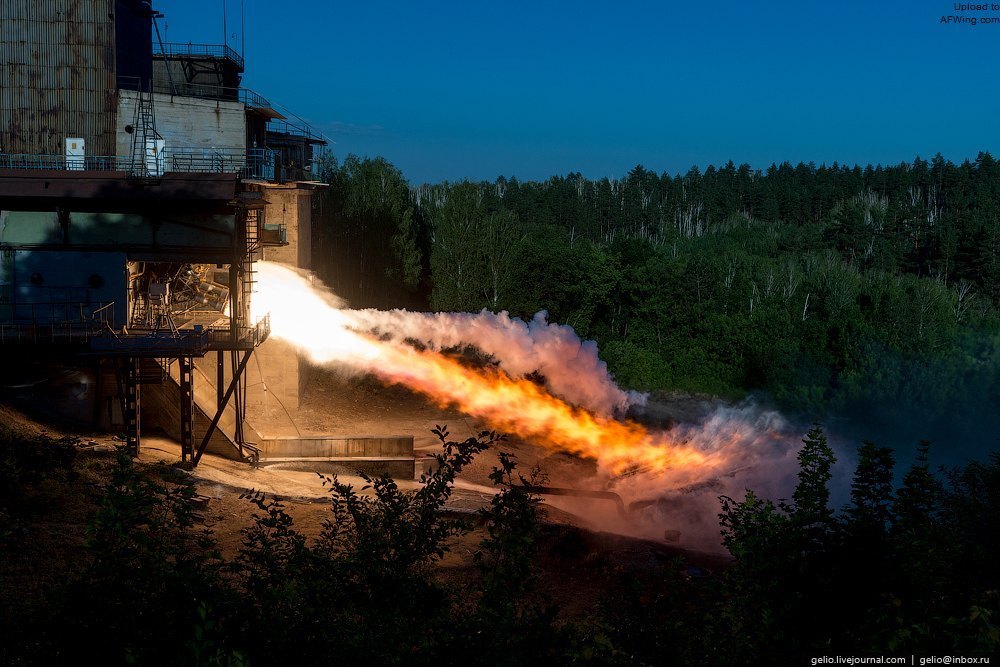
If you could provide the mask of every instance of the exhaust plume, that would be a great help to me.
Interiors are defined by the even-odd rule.
[[[453,406],[492,427],[546,448],[593,459],[603,475],[655,477],[662,484],[691,484],[726,473],[750,453],[773,448],[785,438],[772,423],[752,423],[738,419],[725,419],[653,433],[636,422],[611,417],[637,399],[615,386],[593,343],[581,343],[570,328],[547,323],[543,314],[527,325],[504,314],[426,314],[344,310],[341,301],[325,290],[314,286],[308,276],[283,266],[261,261],[258,291],[253,298],[254,315],[271,314],[271,335],[296,345],[312,362],[377,375],[384,383],[404,385],[442,406]],[[460,344],[475,345],[499,359],[500,368],[471,369],[438,350]],[[534,370],[544,374],[552,391],[522,376]],[[405,343],[407,337],[429,345],[422,350]]]
[[[509,316],[506,311],[496,314],[484,310],[479,313],[422,313],[403,310],[381,311],[368,309],[344,311],[345,317],[352,321],[355,329],[375,331],[394,340],[413,339],[435,350],[471,345],[496,359],[500,367],[511,376],[520,377],[536,372],[543,375],[552,394],[602,416],[624,415],[630,406],[645,404],[647,396],[638,392],[628,392],[620,389],[609,374],[606,363],[600,359],[595,341],[582,341],[571,327],[548,322],[546,311],[538,312],[529,323]]]

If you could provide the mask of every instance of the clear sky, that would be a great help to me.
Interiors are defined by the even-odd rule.
[[[405,2],[317,0],[226,0],[230,45],[241,47],[241,3],[245,9],[246,86],[295,111],[334,140],[334,154],[383,155],[401,169],[412,183],[508,176],[535,180],[579,170],[587,177],[622,176],[637,164],[670,174],[731,160],[764,169],[773,162],[896,163],[937,154],[959,162],[984,150],[1000,154],[1000,24],[941,24],[941,16],[1000,17],[1000,11],[959,11],[947,0],[708,1],[612,2],[542,0]],[[153,0],[165,16],[167,41],[221,43],[224,0]]]

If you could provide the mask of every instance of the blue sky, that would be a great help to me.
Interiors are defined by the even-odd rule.
[[[637,164],[670,174],[731,160],[764,169],[773,162],[896,163],[939,153],[958,162],[983,150],[1000,154],[1000,25],[941,25],[941,15],[958,15],[952,2],[937,0],[753,2],[594,2],[590,0],[527,2],[369,2],[244,0],[247,71],[243,83],[306,118],[335,141],[334,154],[383,155],[401,169],[412,183],[508,176],[534,180],[578,170],[588,177],[622,176]],[[223,38],[223,0],[153,0],[165,16],[167,41],[220,43]],[[241,1],[226,0],[231,45],[241,45]],[[1000,11],[960,15],[1000,17]]]

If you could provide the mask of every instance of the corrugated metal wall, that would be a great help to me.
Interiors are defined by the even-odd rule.
[[[87,155],[114,155],[117,106],[114,0],[0,0],[0,153],[63,155],[65,137],[84,137]]]

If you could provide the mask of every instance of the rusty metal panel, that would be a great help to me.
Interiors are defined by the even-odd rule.
[[[85,138],[88,155],[114,155],[117,108],[117,89],[115,73],[114,0],[2,0],[0,6],[0,153],[62,155],[67,136]]]

